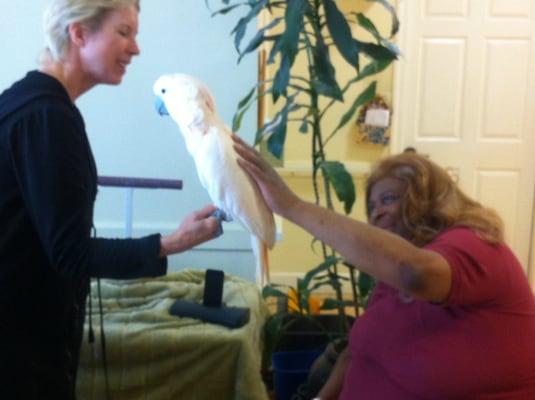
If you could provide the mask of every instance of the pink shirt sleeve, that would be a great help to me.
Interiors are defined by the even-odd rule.
[[[503,291],[509,288],[508,282],[509,276],[510,252],[506,251],[503,245],[493,245],[480,239],[475,232],[467,228],[461,227],[455,227],[448,230],[436,237],[432,242],[425,246],[426,249],[434,251],[442,255],[449,264],[452,270],[452,289],[445,304],[452,305],[472,305],[490,302],[503,296]]]

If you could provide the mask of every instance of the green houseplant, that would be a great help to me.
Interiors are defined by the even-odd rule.
[[[272,354],[278,351],[323,349],[329,342],[332,347],[331,352],[338,353],[346,346],[346,335],[351,322],[359,316],[361,310],[366,307],[374,282],[369,275],[360,273],[356,281],[356,285],[352,285],[353,295],[352,301],[343,304],[355,306],[355,317],[339,318],[343,314],[333,315],[315,315],[317,305],[310,301],[314,291],[324,285],[326,280],[322,277],[326,271],[339,261],[334,256],[328,256],[326,260],[316,267],[309,270],[302,278],[298,278],[295,287],[273,284],[265,286],[262,293],[264,298],[275,298],[282,307],[269,317],[264,326],[264,348],[262,369],[265,375],[269,375],[272,371],[271,360]],[[326,298],[321,305],[321,309],[329,309],[338,308],[340,301],[334,298]]]
[[[282,159],[287,132],[292,131],[308,136],[311,143],[310,157],[312,184],[316,203],[330,209],[335,209],[334,196],[339,200],[346,214],[350,213],[356,199],[355,185],[344,164],[327,153],[327,145],[350,121],[354,121],[359,108],[375,98],[377,83],[372,77],[386,68],[399,57],[399,50],[390,40],[398,30],[399,24],[394,7],[386,0],[355,0],[350,4],[378,3],[391,15],[392,25],[387,35],[382,34],[373,21],[361,12],[344,12],[342,6],[349,0],[219,0],[219,8],[212,13],[218,15],[241,11],[241,17],[232,31],[239,61],[248,54],[255,53],[260,46],[267,50],[266,64],[278,63],[278,68],[273,78],[259,81],[239,103],[233,122],[233,131],[238,132],[244,114],[259,100],[268,95],[278,110],[272,118],[261,125],[256,133],[255,144],[262,143],[276,159]],[[317,288],[329,286],[335,296],[323,303],[322,309],[335,309],[339,318],[338,328],[341,336],[347,334],[345,307],[353,306],[357,317],[364,305],[371,285],[370,278],[362,274],[357,275],[354,267],[345,262],[335,251],[324,243],[320,243],[323,262],[297,281],[293,296],[295,314],[303,318],[310,318],[309,297]],[[352,69],[352,76],[342,83],[332,60],[336,52]],[[267,331],[276,334],[284,331],[288,322],[282,312],[268,320]],[[264,297],[288,298],[288,289],[272,284],[263,289]],[[345,301],[342,294],[342,282],[347,279],[340,271],[348,267],[352,301]],[[333,105],[338,102],[344,104],[345,113],[333,115]],[[299,56],[307,64],[304,72],[294,67]],[[268,14],[269,18],[263,26],[257,26],[257,17]],[[339,121],[332,130],[326,128],[326,119]],[[208,7],[217,0],[205,1]],[[359,93],[354,93],[357,87],[361,89]],[[345,102],[350,97],[355,100]]]

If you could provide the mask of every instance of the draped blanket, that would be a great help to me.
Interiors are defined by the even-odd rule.
[[[227,306],[250,307],[250,322],[238,329],[231,329],[189,318],[180,318],[169,314],[168,310],[175,299],[179,298],[201,302],[204,288],[204,271],[186,270],[159,278],[143,279],[126,281],[108,280],[101,281],[101,288],[109,388],[111,400],[230,399],[266,400],[267,394],[260,375],[261,355],[261,330],[267,315],[267,310],[256,285],[237,277],[227,276],[224,283],[223,301]],[[106,399],[106,388],[101,343],[97,291],[97,284],[93,281],[91,293],[92,323],[96,338],[93,344],[88,343],[88,323],[86,323],[77,382],[77,395],[80,400]]]

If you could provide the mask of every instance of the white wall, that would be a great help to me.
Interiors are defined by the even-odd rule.
[[[254,54],[244,58],[239,65],[230,33],[238,18],[231,15],[212,17],[203,0],[149,0],[141,3],[139,42],[141,53],[130,66],[123,83],[118,87],[102,86],[94,89],[80,98],[77,103],[85,119],[88,133],[100,175],[107,175],[181,179],[185,182],[183,191],[156,190],[141,190],[134,193],[134,236],[157,232],[165,233],[175,228],[186,214],[210,202],[206,193],[198,182],[193,162],[187,152],[177,127],[170,118],[162,118],[155,111],[153,105],[152,84],[162,73],[183,72],[195,75],[208,84],[215,96],[220,115],[230,124],[237,103],[256,81],[256,60]],[[0,91],[23,76],[27,70],[36,69],[36,61],[43,44],[41,29],[41,14],[46,0],[33,0],[26,2],[0,0],[0,50],[1,58]],[[253,279],[254,269],[248,234],[235,224],[225,224],[225,235],[190,252],[170,258],[171,270],[184,267],[222,268],[229,272]],[[99,236],[110,237],[122,236],[124,221],[123,189],[100,188],[95,211],[95,221]],[[241,133],[251,142],[254,132],[256,120],[253,111],[244,120]],[[217,8],[221,2],[212,0],[212,7]]]

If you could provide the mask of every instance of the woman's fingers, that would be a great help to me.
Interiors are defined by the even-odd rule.
[[[203,219],[210,216],[217,208],[215,205],[211,204],[204,207],[196,212],[196,217],[197,215],[198,219]]]
[[[283,215],[298,199],[295,195],[284,182],[280,176],[270,164],[257,151],[235,135],[233,135],[234,144],[234,148],[238,156],[237,161],[241,168],[252,177],[257,184],[268,206],[276,213]]]
[[[260,164],[262,160],[255,150],[239,138],[233,134],[233,138],[235,142],[233,146],[235,151],[239,156],[237,160],[238,164],[248,172],[252,174],[256,175],[261,172]]]
[[[234,145],[234,149],[239,156],[238,161],[239,165],[256,178],[260,178],[260,177],[268,174],[271,168],[271,167],[262,157],[259,152],[252,147],[246,143],[240,138],[233,134]]]
[[[263,172],[258,166],[257,164],[253,163],[244,157],[237,159],[238,164],[241,168],[245,170],[245,172],[251,175],[257,181],[260,179]]]
[[[255,160],[260,161],[262,159],[259,153],[251,146],[245,142],[240,138],[236,135],[232,135],[234,142],[234,149],[244,158],[251,160]]]

